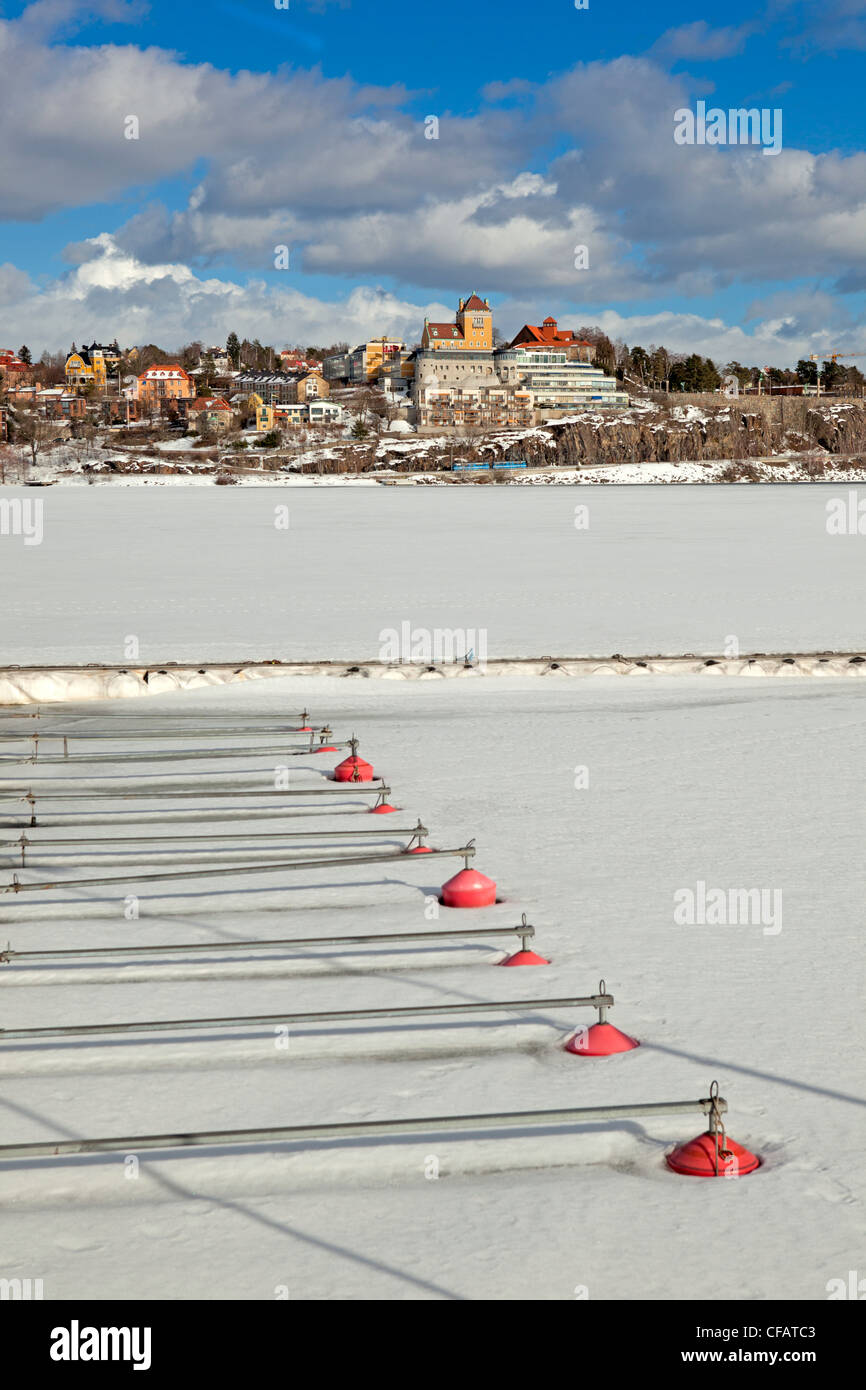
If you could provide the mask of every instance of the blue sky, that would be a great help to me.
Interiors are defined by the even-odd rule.
[[[754,362],[794,360],[809,348],[866,346],[866,164],[861,99],[866,37],[866,0],[728,6],[697,15],[692,6],[547,0],[533,8],[505,2],[376,9],[357,0],[292,0],[285,11],[269,0],[226,0],[180,6],[167,0],[43,0],[0,4],[0,61],[12,81],[3,108],[15,111],[0,154],[0,340],[26,338],[35,351],[115,331],[125,343],[152,338],[172,347],[197,336],[222,341],[230,327],[268,341],[330,341],[382,330],[416,334],[425,313],[451,316],[456,297],[473,289],[489,296],[505,333],[552,312],[569,325],[601,323],[613,336]],[[673,111],[700,99],[713,106],[782,109],[783,152],[767,158],[759,149],[677,147],[672,139]],[[120,126],[129,112],[141,121],[139,141],[124,141]],[[291,246],[290,271],[273,268],[277,244]],[[589,270],[576,270],[571,254],[578,244],[588,246]],[[424,120],[434,114],[439,138],[424,140]]]

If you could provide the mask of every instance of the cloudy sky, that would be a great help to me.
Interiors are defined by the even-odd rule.
[[[451,318],[458,295],[488,295],[503,334],[553,312],[566,327],[598,322],[613,336],[752,363],[791,363],[812,349],[866,349],[866,137],[862,117],[866,0],[773,0],[758,10],[737,0],[700,18],[685,2],[652,7],[634,0],[543,0],[533,7],[507,0],[379,8],[361,0],[90,0],[0,0],[3,118],[0,145],[0,347],[28,343],[34,355],[96,338],[176,347],[194,338],[223,343],[229,331],[277,343],[324,343],[389,331],[415,340],[424,316]],[[674,112],[702,101],[717,108],[759,107],[781,112],[783,148],[769,157],[759,146],[676,144]],[[279,247],[288,247],[288,267],[276,268]]]

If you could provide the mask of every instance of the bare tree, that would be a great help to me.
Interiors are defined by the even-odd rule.
[[[23,445],[29,455],[30,469],[34,469],[39,455],[48,451],[60,438],[60,431],[54,422],[41,416],[34,410],[22,410],[18,415],[15,432],[16,441]]]

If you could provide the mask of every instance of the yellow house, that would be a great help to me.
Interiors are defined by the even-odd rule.
[[[330,391],[330,385],[324,378],[321,371],[316,369],[303,376],[297,381],[295,390],[296,402],[305,403],[312,399],[321,399],[327,397]]]
[[[489,301],[480,299],[475,292],[466,300],[460,299],[454,323],[435,323],[425,319],[422,337],[422,351],[435,349],[491,351],[493,347],[493,321]]]
[[[259,404],[256,409],[256,429],[261,432],[269,432],[275,429],[298,426],[307,416],[307,406],[302,403],[278,403],[274,405]]]
[[[307,415],[308,407],[302,403],[279,403],[273,408],[277,425],[292,427],[300,425]]]
[[[121,361],[120,350],[116,341],[108,346],[95,343],[78,349],[73,345],[65,365],[67,387],[80,389],[87,386],[93,386],[99,393],[106,389],[108,379],[117,377]]]

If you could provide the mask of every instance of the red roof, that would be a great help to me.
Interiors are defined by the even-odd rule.
[[[572,330],[559,330],[555,319],[549,315],[540,326],[525,324],[512,341],[511,346],[518,347],[535,343],[547,346],[569,345],[592,346],[588,340],[577,339]]]
[[[489,306],[473,292],[473,293],[465,303],[463,307],[464,311],[469,310],[482,310],[489,311]]]
[[[27,366],[18,355],[11,350],[0,350],[0,365],[4,370],[21,371],[25,371],[29,370]]]
[[[428,322],[426,326],[429,334],[432,336],[438,336],[456,338],[464,337],[461,331],[454,323],[430,323]]]
[[[139,380],[145,380],[160,374],[178,376],[188,380],[189,378],[188,374],[180,365],[176,364],[156,364],[139,374]]]
[[[227,401],[223,398],[199,398],[189,403],[188,409],[197,411],[208,410],[223,410],[231,412],[231,407]]]

